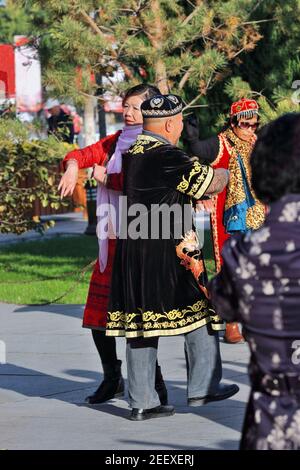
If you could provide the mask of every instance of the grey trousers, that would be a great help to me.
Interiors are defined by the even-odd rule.
[[[204,325],[204,326],[184,335],[185,342],[184,346],[185,352],[187,371],[187,394],[188,398],[201,397],[214,393],[218,388],[219,383],[222,377],[222,366],[220,354],[218,332],[210,332],[210,325]],[[149,409],[160,405],[159,397],[155,389],[155,371],[157,355],[158,341],[159,337],[147,338],[140,337],[128,339],[126,348],[128,380],[129,404],[131,408],[138,408]]]

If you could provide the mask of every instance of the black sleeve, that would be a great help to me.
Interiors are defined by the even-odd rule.
[[[199,125],[197,119],[193,116],[192,116],[184,120],[184,142],[188,147],[189,153],[198,157],[199,157],[201,163],[212,163],[216,158],[219,152],[219,141],[218,136],[214,136],[204,140],[199,139]]]
[[[191,154],[198,156],[201,162],[206,163],[212,163],[216,158],[219,152],[219,140],[217,136],[212,137],[205,140],[194,140],[189,142],[189,146]]]
[[[48,127],[48,135],[52,134],[54,131],[54,127],[53,118],[51,115],[51,117],[47,119]]]
[[[182,193],[187,195],[196,200],[201,199],[210,185],[214,175],[214,170],[208,165],[200,164],[198,157],[191,157],[178,148],[171,146],[166,147],[161,157],[163,176],[165,180],[170,187]]]

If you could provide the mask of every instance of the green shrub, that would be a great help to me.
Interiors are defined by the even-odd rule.
[[[61,202],[57,189],[59,163],[63,157],[73,146],[60,142],[53,136],[44,139],[40,138],[34,140],[30,137],[34,129],[28,128],[16,119],[0,119],[0,233],[15,233],[20,234],[31,229],[42,232],[55,223],[51,221],[42,223],[38,217],[34,215],[33,210],[34,201],[39,200],[43,207],[49,206],[54,209],[58,209],[67,203]]]

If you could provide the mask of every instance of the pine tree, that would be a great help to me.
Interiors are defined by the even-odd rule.
[[[261,38],[258,25],[253,21],[250,25],[248,21],[253,9],[253,2],[248,0],[197,0],[192,1],[172,0],[65,0],[58,2],[54,0],[27,0],[24,5],[30,14],[34,25],[33,34],[40,39],[38,43],[45,71],[44,81],[47,86],[61,95],[70,96],[77,100],[88,94],[94,94],[98,85],[91,83],[91,73],[100,74],[108,78],[108,88],[115,93],[119,93],[121,89],[145,80],[156,84],[164,94],[170,91],[182,94],[188,108],[203,105],[207,106],[206,97],[215,84],[223,80],[227,75],[233,61],[244,51],[251,52]],[[121,68],[126,79],[120,85],[112,81],[112,74]],[[78,79],[78,67],[82,78]]]
[[[286,96],[286,90],[291,90],[292,81],[300,77],[300,0],[287,0],[284,2],[279,2],[275,0],[270,0],[267,2],[262,2],[253,15],[253,20],[260,20],[264,19],[260,26],[261,33],[264,37],[263,41],[257,45],[256,49],[252,55],[245,55],[242,59],[240,66],[240,73],[242,78],[248,81],[252,89],[262,92],[269,99],[273,96],[282,97]]]
[[[29,33],[30,29],[30,20],[28,15],[24,9],[21,5],[17,5],[13,0],[6,0],[5,5],[6,6],[0,7],[0,44],[12,44],[14,40],[14,35],[24,35]]]
[[[224,113],[228,112],[231,101],[243,96],[251,96],[259,99],[263,112],[264,122],[290,110],[299,110],[298,104],[290,99],[300,94],[291,86],[300,76],[299,43],[300,0],[277,1],[247,0],[80,0],[15,0],[14,4],[22,4],[30,20],[32,37],[39,50],[44,72],[44,83],[50,92],[59,96],[72,98],[77,102],[85,102],[88,96],[99,95],[99,88],[95,80],[91,80],[91,74],[108,78],[106,88],[117,94],[124,88],[142,81],[156,83],[164,93],[170,90],[183,96],[189,110],[195,111],[200,118],[202,136],[210,135],[218,129]],[[113,73],[121,69],[125,80],[119,84],[112,80]]]
[[[238,60],[232,64],[231,76],[219,92],[218,97],[221,102],[226,102],[227,96],[231,101],[244,96],[252,97],[258,100],[261,108],[261,121],[265,123],[287,112],[300,112],[300,82],[297,82],[300,78],[300,0],[288,0],[281,2],[274,0],[268,0],[268,2],[258,2],[257,8],[253,12],[249,20],[260,24],[260,32],[264,38],[258,44],[252,54],[241,54]],[[217,121],[217,129],[224,120],[224,115],[220,115]],[[213,90],[213,95],[217,90]]]

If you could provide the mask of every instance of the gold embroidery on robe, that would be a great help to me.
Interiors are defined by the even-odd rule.
[[[209,320],[209,305],[207,299],[202,299],[193,304],[181,310],[179,309],[173,309],[168,312],[156,313],[153,311],[142,312],[141,308],[139,313],[125,313],[121,311],[108,312],[108,318],[107,327],[110,329],[124,329],[124,328],[137,330],[142,329],[154,329],[177,328],[184,327],[195,321],[207,317]],[[135,317],[142,317],[143,323],[134,321]],[[158,319],[165,318],[165,321],[158,323]]]
[[[151,143],[152,141],[153,145],[149,147],[147,145],[147,151],[151,150],[162,145],[165,145],[160,141],[153,137],[142,134],[140,136],[139,134],[135,143],[128,152],[128,153],[132,155],[143,154],[145,153],[145,146],[150,143]]]
[[[197,160],[193,165],[192,169],[188,175],[183,175],[181,181],[178,185],[176,189],[179,191],[197,199],[199,199],[204,194],[211,182],[213,178],[213,169],[207,165],[203,165]],[[193,181],[196,175],[200,175]]]
[[[242,160],[245,170],[248,184],[252,195],[255,201],[255,205],[249,208],[248,208],[246,216],[246,224],[249,229],[257,229],[263,224],[265,217],[265,210],[264,206],[257,198],[252,188],[251,179],[250,157],[252,149],[252,147],[250,143],[243,141],[237,137],[231,129],[227,129],[223,134],[224,137],[232,142],[235,146],[229,146],[230,159],[229,160],[228,169],[230,172],[230,179],[228,184],[225,205],[225,211],[235,205],[242,203],[246,198],[241,170],[239,164],[237,155],[239,154]]]
[[[205,269],[203,260],[199,258],[200,248],[198,239],[194,230],[188,231],[183,238],[182,242],[179,243],[176,248],[176,255],[182,260],[180,264],[184,266],[186,270],[190,270],[192,273],[200,288],[203,292],[205,294],[206,298],[210,298],[208,291],[205,286],[200,283],[199,281],[201,274],[205,273]]]

